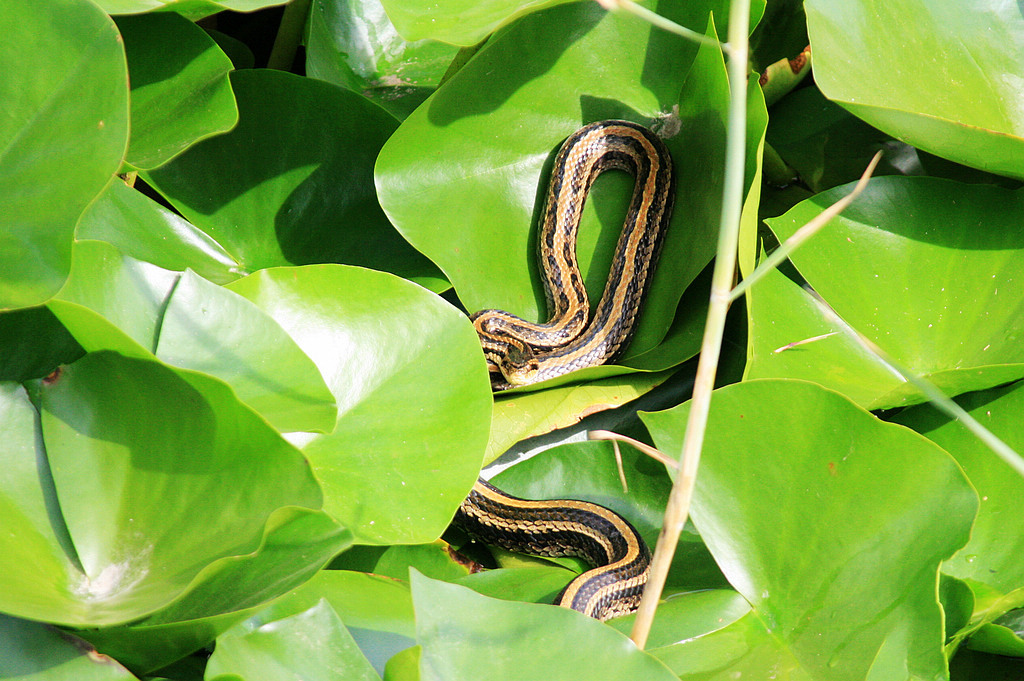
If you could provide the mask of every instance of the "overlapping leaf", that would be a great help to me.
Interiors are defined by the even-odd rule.
[[[356,2],[339,2],[335,0],[316,0],[310,13],[309,34],[306,45],[306,75],[334,83],[363,94],[400,119],[404,118],[431,93],[447,70],[458,50],[453,46],[429,40],[407,41],[399,35],[378,0],[360,0]]]
[[[108,349],[139,358],[158,358],[174,366],[206,372],[230,383],[238,396],[281,430],[332,430],[336,416],[333,398],[317,368],[280,326],[244,299],[193,274],[182,275],[124,256],[104,242],[80,241],[75,245],[75,259],[71,277],[49,306],[86,350]]]
[[[444,288],[435,268],[398,235],[378,206],[371,170],[381,146],[397,125],[392,117],[357,94],[323,82],[274,71],[234,72],[231,80],[239,107],[239,123],[230,133],[204,140],[167,164],[144,175],[188,220],[216,240],[246,271],[275,266],[329,262],[356,264],[396,273],[440,290]]]
[[[1024,264],[1024,239],[1017,228],[1024,193],[983,185],[968,185],[931,178],[876,177],[855,203],[791,257],[798,270],[843,320],[917,374],[925,376],[950,395],[992,386],[1024,376],[1024,351],[1018,339],[1024,331],[1024,318],[1017,312],[1024,303],[1024,284],[1018,275]],[[747,378],[782,376],[806,378],[843,392],[865,407],[880,408],[918,402],[924,399],[902,377],[853,341],[845,329],[835,327],[799,288],[776,273],[772,281],[754,287],[750,300],[752,352]],[[851,189],[843,186],[805,201],[780,218],[768,221],[781,240]],[[786,349],[789,344],[808,339],[812,342]]]
[[[93,626],[130,621],[163,607],[195,585],[198,576],[221,559],[259,552],[270,529],[281,524],[283,506],[295,506],[294,512],[309,515],[320,505],[321,494],[301,455],[265,423],[236,400],[225,385],[196,374],[190,382],[161,364],[108,353],[91,354],[41,384],[39,397],[41,410],[37,432],[35,411],[17,387],[4,389],[4,429],[13,448],[3,489],[4,526],[21,528],[13,534],[4,534],[3,559],[6,586],[0,593],[2,611],[38,620]],[[293,545],[290,555],[278,555],[291,575],[305,570]],[[345,545],[347,534],[334,528],[333,551]],[[289,580],[273,579],[265,583],[287,590]],[[255,575],[255,581],[276,576],[273,569]],[[314,569],[326,558],[312,555]],[[212,524],[205,513],[216,515],[218,522]]]
[[[182,271],[189,269],[216,283],[226,283],[240,276],[240,266],[215,240],[175,213],[121,182],[112,182],[83,214],[76,228],[76,238],[80,240],[95,240],[108,242],[126,256],[155,265],[167,270]]]
[[[380,679],[361,652],[350,634],[327,601],[322,601],[307,611],[270,623],[253,631],[230,631],[218,638],[216,648],[207,665],[204,678],[211,680],[284,681],[300,678],[310,681],[331,681],[341,678],[357,681],[372,681]]]
[[[568,681],[580,678],[616,680],[626,678],[641,678],[653,681],[676,678],[664,665],[639,649],[624,635],[580,613],[563,608],[490,599],[460,586],[434,581],[414,572],[412,582],[416,621],[417,642],[422,647],[420,669],[424,681],[441,681],[471,675],[479,679]]]
[[[0,51],[4,74],[0,82],[0,101],[4,102],[4,114],[0,119],[0,247],[0,309],[41,304],[61,287],[70,269],[72,235],[76,221],[87,205],[98,195],[121,164],[128,138],[128,83],[124,56],[114,22],[85,0],[58,0],[44,4],[12,3],[0,13],[0,34],[5,35]],[[60,182],[50,181],[59,170]]]
[[[864,0],[855,3],[844,0],[811,0],[806,3],[808,30],[814,53],[815,81],[824,94],[876,127],[931,153],[977,168],[1021,179],[1024,175],[1024,114],[1020,107],[1020,64],[1024,56],[1024,21],[1018,5],[986,2],[927,2],[923,0]]]
[[[40,623],[0,615],[0,639],[5,643],[0,650],[0,677],[12,681],[34,681],[38,679],[49,681],[126,681],[137,679],[118,663],[90,650],[80,641],[69,635]]]
[[[296,437],[325,491],[325,510],[356,531],[359,543],[423,543],[437,538],[476,478],[487,437],[491,401],[486,369],[475,332],[463,314],[418,286],[384,273],[349,267],[325,265],[265,270],[228,286],[255,304],[285,329],[317,366],[334,395],[338,408],[338,426],[329,434]]]
[[[228,58],[202,29],[176,13],[164,12],[150,15],[122,17],[116,23],[123,38],[128,62],[131,88],[131,135],[126,162],[135,169],[151,169],[159,166],[198,140],[230,129],[237,122],[238,114],[227,75],[233,66]]]

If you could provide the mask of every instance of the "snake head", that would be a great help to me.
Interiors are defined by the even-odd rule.
[[[504,356],[499,364],[502,373],[510,386],[528,385],[537,381],[537,377],[540,367],[539,361],[530,346],[516,342],[508,345]]]

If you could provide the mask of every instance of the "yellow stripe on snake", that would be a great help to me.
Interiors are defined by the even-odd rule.
[[[654,270],[673,205],[674,183],[671,158],[663,142],[649,130],[632,122],[612,120],[589,124],[566,139],[555,160],[540,235],[539,260],[549,313],[547,322],[533,323],[500,310],[483,310],[471,316],[485,352],[494,390],[535,383],[582,368],[604,364],[619,355],[631,340]],[[587,561],[593,568],[572,580],[555,602],[602,620],[635,611],[648,575],[650,554],[642,538],[623,517],[597,504],[572,500],[530,501],[509,495],[480,479],[456,514],[455,522],[473,537],[506,549],[536,555],[556,556],[575,555]],[[604,291],[591,319],[589,301],[576,256],[576,239],[584,203],[596,177],[607,169],[621,169],[635,176],[634,190]]]

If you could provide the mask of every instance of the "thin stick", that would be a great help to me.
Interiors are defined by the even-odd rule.
[[[789,255],[843,211],[866,187],[869,180],[883,153],[879,150],[872,158],[857,184],[851,192],[827,208],[795,232],[763,261],[733,289],[730,295],[730,302],[734,301],[744,294],[747,289],[789,257]]]
[[[747,104],[749,0],[735,0],[731,3],[728,36],[730,46],[728,68],[730,95],[723,201],[716,258],[712,278],[710,302],[681,457],[681,466],[668,501],[665,518],[652,561],[650,573],[631,634],[632,639],[641,650],[645,647],[655,613],[681,532],[688,518],[707,421],[730,299],[729,294],[734,277],[741,214],[744,195],[744,170],[746,139],[746,110]]]
[[[642,442],[620,434],[605,430],[594,430],[588,432],[588,440],[606,440],[614,442],[622,442],[626,443],[650,457],[667,466],[678,469],[679,463],[675,460],[662,453],[661,451]]]
[[[631,0],[596,0],[601,6],[610,11],[622,10],[630,13],[657,27],[701,44],[713,45],[720,48],[727,54],[732,53],[729,46],[676,23],[648,9],[637,4]]]

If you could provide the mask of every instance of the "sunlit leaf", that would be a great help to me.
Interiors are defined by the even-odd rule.
[[[921,0],[809,0],[806,4],[808,30],[814,57],[815,80],[822,92],[874,126],[931,153],[985,170],[1024,179],[1024,114],[1020,107],[1020,64],[1024,56],[1024,19],[1017,4],[986,3],[928,2]]]
[[[957,463],[940,448],[906,428],[881,422],[840,395],[803,381],[748,381],[714,391],[691,517],[730,583],[749,601],[766,633],[752,659],[729,662],[734,673],[775,658],[782,667],[802,670],[794,678],[823,679],[863,679],[876,666],[872,678],[892,678],[895,671],[910,678],[941,678],[947,661],[942,653],[943,616],[937,598],[939,564],[967,542],[978,501]],[[681,447],[689,405],[643,416],[660,448],[671,451]]]
[[[128,86],[125,60],[116,27],[108,17],[86,0],[56,0],[44,3],[6,3],[0,14],[0,66],[5,74],[0,81],[0,96],[4,112],[0,119],[0,299],[0,309],[41,304],[61,287],[70,269],[72,233],[79,215],[107,184],[123,159],[128,138]],[[59,182],[52,180],[59,171]]]

